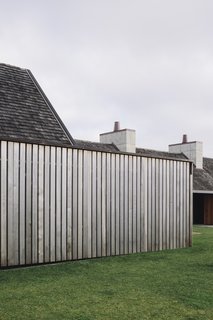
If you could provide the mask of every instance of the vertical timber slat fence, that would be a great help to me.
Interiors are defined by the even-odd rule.
[[[191,163],[186,161],[151,158],[129,154],[120,154],[22,143],[1,141],[0,149],[0,267],[35,264],[132,253],[185,247],[191,245],[192,205],[192,182]]]

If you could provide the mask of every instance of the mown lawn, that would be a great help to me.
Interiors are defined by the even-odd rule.
[[[213,319],[213,228],[201,227],[194,227],[193,248],[152,253],[135,254],[127,256],[114,257],[36,267],[5,270],[0,270],[0,319],[79,319],[83,320],[104,319],[173,319],[184,319],[188,320],[203,319]]]

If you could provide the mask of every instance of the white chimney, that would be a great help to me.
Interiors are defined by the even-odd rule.
[[[100,142],[103,143],[113,143],[117,146],[120,151],[134,153],[136,152],[136,131],[131,129],[120,129],[120,124],[117,120],[114,125],[114,131],[100,134]]]
[[[176,153],[183,153],[191,160],[192,160],[198,170],[203,168],[203,143],[201,142],[195,141],[191,142],[187,142],[187,135],[184,134],[183,137],[182,143],[174,144],[169,145],[169,152]]]

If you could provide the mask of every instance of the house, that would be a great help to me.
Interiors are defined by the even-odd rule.
[[[158,153],[153,151],[135,148],[135,131],[127,129],[120,130],[118,122],[113,132],[103,135],[100,143],[73,139],[30,71],[0,63],[0,267],[28,265],[125,254],[188,247],[192,242],[192,163],[183,154],[169,153]]]
[[[174,144],[170,144],[168,152],[147,149],[137,148],[136,145],[136,135],[135,130],[125,129],[120,130],[120,123],[115,121],[114,130],[112,131],[100,134],[100,143],[112,143],[116,145],[119,150],[143,155],[143,156],[179,159],[188,159],[192,161],[194,165],[193,174],[193,224],[200,224],[213,225],[213,159],[209,158],[203,157],[203,143],[198,141],[187,142],[187,135],[183,135],[183,139],[181,143]]]
[[[186,134],[183,137],[182,143],[180,143],[169,145],[169,151],[174,152],[181,152],[185,154],[188,159],[192,160],[194,164],[193,177],[193,223],[198,224],[213,225],[213,159],[209,158],[203,157],[203,143],[198,141],[194,141],[188,142]]]

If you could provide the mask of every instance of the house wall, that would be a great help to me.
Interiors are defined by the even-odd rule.
[[[192,186],[191,163],[186,161],[149,158],[128,154],[111,153],[29,144],[0,141],[0,159],[0,267],[26,265],[115,255],[186,247],[191,245],[192,207]]]

